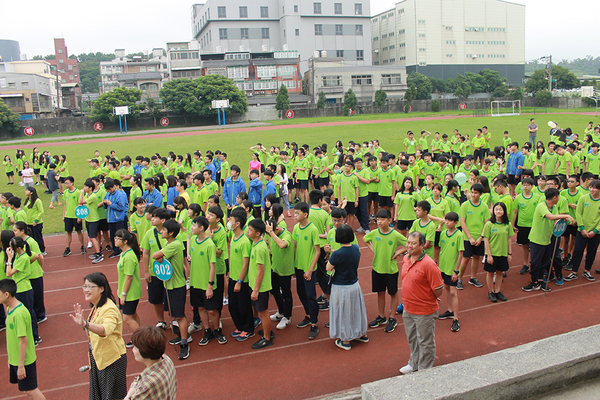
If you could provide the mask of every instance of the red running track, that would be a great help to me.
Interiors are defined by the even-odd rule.
[[[356,343],[351,351],[337,349],[323,324],[328,320],[328,312],[320,312],[320,332],[317,340],[307,340],[308,330],[294,327],[304,317],[300,303],[295,296],[292,323],[286,330],[276,332],[275,345],[265,350],[254,351],[249,347],[254,339],[244,342],[231,341],[221,346],[215,341],[204,347],[197,346],[201,333],[194,334],[190,358],[178,361],[172,346],[166,350],[176,364],[180,399],[199,398],[198,391],[207,399],[229,399],[252,398],[279,399],[285,396],[288,400],[310,398],[358,387],[364,383],[398,375],[398,368],[407,363],[409,351],[402,323],[393,333],[384,333],[383,327],[369,330],[370,344]],[[515,257],[502,289],[509,300],[505,303],[489,303],[486,288],[477,289],[467,283],[464,291],[459,291],[461,331],[457,333],[450,332],[451,320],[437,321],[437,365],[453,362],[597,324],[600,310],[600,293],[596,282],[589,282],[582,278],[559,287],[551,283],[552,292],[545,295],[539,291],[526,293],[520,288],[528,282],[528,276],[518,275],[521,266],[520,251],[513,243]],[[83,275],[95,271],[103,271],[116,291],[116,259],[107,259],[101,264],[93,265],[87,256],[75,255],[63,259],[64,236],[46,237],[47,248],[45,284],[48,321],[39,326],[43,341],[37,349],[38,382],[48,399],[82,399],[88,397],[88,373],[79,373],[78,368],[87,363],[87,345],[85,333],[68,318],[74,303],[83,301],[81,287]],[[370,290],[372,255],[364,246],[361,233],[358,237],[362,250],[359,276],[370,320],[377,315],[376,297]],[[0,378],[3,390],[0,395],[4,399],[22,398],[15,385],[8,384],[8,377],[5,333],[0,333]],[[143,325],[156,323],[154,314],[144,297],[138,308]],[[128,384],[143,369],[128,350]],[[225,307],[223,314],[223,330],[229,340],[233,325]],[[124,325],[124,336],[127,342],[132,332]],[[446,310],[446,300],[443,296],[440,311]],[[484,272],[479,272],[478,279],[484,283]],[[270,308],[275,309],[275,301],[270,299]],[[292,226],[293,220],[287,219],[288,226]],[[80,244],[74,243],[72,248],[77,249]]]

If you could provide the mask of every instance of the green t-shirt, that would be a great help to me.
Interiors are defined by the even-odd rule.
[[[417,142],[418,141],[413,138],[411,141],[408,137],[404,139],[404,143],[405,149],[407,154],[415,154],[416,152]]]
[[[143,167],[140,172],[143,181],[147,178],[149,178],[153,176],[154,175],[154,171],[153,168],[147,167]]]
[[[96,191],[92,193],[96,194],[99,200],[99,204],[101,204],[107,192],[105,188],[102,186]],[[97,208],[98,214],[100,220],[107,219],[106,214],[106,210],[107,209],[102,206]]]
[[[472,140],[472,145],[474,150],[480,149],[482,148],[486,148],[486,142],[487,144],[485,137],[482,135],[481,137],[475,136]]]
[[[137,211],[132,214],[129,217],[130,228],[132,232],[136,233],[140,242],[145,237],[146,233],[150,230],[152,226],[150,221],[146,219],[145,214],[141,215],[137,215]]]
[[[567,171],[567,163],[569,163],[569,174],[574,174],[575,168],[573,164],[573,158],[571,154],[567,151],[565,151],[563,155],[558,157],[558,159],[560,163],[557,169],[557,174],[561,174],[566,175]]]
[[[424,178],[428,175],[430,174],[434,176],[434,179],[437,175],[438,177],[440,167],[438,163],[431,162],[433,163],[428,164],[424,162],[421,170],[422,172],[421,177]]]
[[[437,226],[435,222],[431,220],[424,225],[422,223],[422,219],[418,219],[414,221],[410,230],[409,233],[416,232],[421,232],[425,236],[426,240],[431,243],[431,247],[424,249],[425,253],[432,258],[434,257],[434,246],[436,230]]]
[[[292,234],[292,237],[296,244],[294,262],[295,268],[307,272],[310,267],[315,256],[315,246],[320,244],[318,229],[311,221],[303,229],[299,223],[294,226]]]
[[[29,279],[35,279],[43,277],[44,272],[38,259],[30,264],[30,274]],[[29,244],[32,255],[42,254],[41,253],[38,243],[29,235],[25,241]]]
[[[449,211],[451,212],[455,212],[458,214],[460,211],[461,202],[455,197],[447,194],[444,198],[447,202],[449,207]]]
[[[31,269],[30,258],[25,251],[21,255],[17,255],[13,263],[12,268],[18,271],[10,277],[17,283],[17,293],[22,293],[32,289],[30,282]]]
[[[320,208],[311,207],[309,212],[308,219],[317,229],[319,235],[327,233],[327,226],[329,223],[330,216],[326,211]],[[327,243],[325,238],[320,238],[319,236],[317,243],[322,247]]]
[[[422,151],[424,152],[428,150],[428,142],[426,137],[423,137],[419,139],[419,144],[421,148]]]
[[[219,224],[219,229],[212,234],[212,239],[216,246],[217,250],[222,250],[221,255],[217,257],[216,266],[216,275],[224,275],[226,272],[226,264],[225,262],[228,258],[227,235],[224,227]]]
[[[135,209],[134,200],[139,197],[142,197],[143,193],[142,189],[138,186],[139,187],[133,188],[130,190],[129,201],[129,208],[132,212]]]
[[[242,270],[244,258],[249,258],[252,244],[246,234],[242,233],[239,238],[232,237],[230,243],[230,253],[229,257],[230,271],[230,278],[236,282],[239,278]],[[247,272],[245,278],[244,276],[243,282],[248,282],[248,276]]]
[[[305,168],[305,170],[297,170],[296,173],[296,178],[299,180],[307,180],[308,178],[308,173],[310,169],[310,163],[308,159],[309,158],[305,156],[303,159],[299,159],[297,163],[296,167],[301,168]]]
[[[499,196],[498,201],[504,203],[506,207],[508,216],[509,216],[509,221],[512,221],[513,212],[513,200],[509,193],[506,194],[502,196]]]
[[[449,205],[447,201],[444,197],[440,197],[440,201],[436,202],[433,197],[428,198],[427,201],[431,207],[429,215],[440,218],[444,218],[447,213],[451,211]],[[435,223],[436,226],[440,224]]]
[[[84,219],[88,222],[95,222],[99,221],[99,212],[98,205],[101,201],[98,196],[98,192],[94,192],[89,194],[84,195],[84,200],[86,201],[86,205],[89,210],[88,216]]]
[[[597,234],[600,234],[600,199],[596,200],[593,199],[590,194],[585,194],[579,199],[576,212],[578,229],[581,230],[593,231]]]
[[[513,210],[518,212],[516,222],[518,227],[532,227],[533,217],[536,208],[540,201],[544,201],[540,197],[532,192],[530,196],[526,197],[524,193],[517,195],[513,201]]]
[[[367,243],[372,242],[374,252],[373,267],[374,271],[380,274],[394,274],[398,272],[397,260],[392,260],[392,257],[398,248],[398,247],[406,245],[406,238],[396,230],[392,229],[388,234],[383,234],[379,228],[371,231],[364,236],[364,242]]]
[[[441,153],[441,139],[437,139],[433,138],[431,142],[431,151],[435,154]]]
[[[198,289],[207,290],[210,277],[210,263],[216,263],[217,258],[216,255],[216,247],[213,241],[208,237],[199,243],[198,238],[195,234],[191,239],[190,246],[190,256],[191,260],[190,267],[190,287]],[[217,289],[217,281],[215,278],[212,288],[213,290]]]
[[[407,169],[406,171],[402,171],[401,167],[397,172],[396,177],[396,181],[398,186],[402,191],[404,180],[407,176],[411,178],[413,183],[413,187],[417,186],[416,185],[416,182],[415,177],[412,171],[413,170]]]
[[[555,174],[555,170],[558,159],[558,154],[555,152],[551,154],[549,152],[545,152],[542,156],[542,162],[544,165],[544,174],[547,175],[553,175]]]
[[[2,215],[3,220],[2,223],[2,230],[12,230],[12,224],[10,218],[11,216],[14,217],[15,213],[11,208],[4,208],[3,206]]]
[[[90,172],[89,176],[90,178],[93,177],[101,175],[105,174],[104,173],[103,169],[100,167],[99,167],[95,169],[90,169]]]
[[[358,184],[358,178],[352,174],[347,176],[345,173],[342,173],[339,178],[339,183],[340,199],[346,197],[348,202],[352,203],[358,200],[356,196],[356,189],[359,185]]]
[[[369,173],[369,179],[378,178],[379,180],[379,175],[381,171],[381,170],[378,166],[374,171],[371,167],[367,168],[367,169]],[[372,182],[367,185],[368,187],[368,192],[373,193],[378,193],[379,187],[379,182]],[[360,193],[360,188],[359,190],[359,195]]]
[[[27,341],[27,345],[25,353],[25,360],[24,365],[27,366],[36,361],[36,356],[35,347],[32,330],[32,322],[31,315],[25,306],[20,302],[14,309],[7,309],[6,324],[6,336],[8,359],[8,363],[12,366],[19,366],[19,358],[20,338],[26,337]]]
[[[287,243],[286,247],[282,249],[275,242],[269,234],[269,245],[272,257],[272,270],[279,276],[290,276],[294,274],[294,256],[291,232],[284,229],[277,237]]]
[[[262,264],[264,267],[264,273],[262,281],[258,290],[260,292],[268,292],[272,289],[271,280],[271,263],[269,250],[264,239],[260,239],[257,243],[253,243],[250,256],[248,272],[249,285],[254,291],[256,288],[256,283],[258,272],[258,264]]]
[[[568,206],[572,204],[577,205],[580,198],[584,195],[584,191],[583,191],[578,188],[577,187],[576,193],[573,195],[569,193],[569,189],[564,189],[560,192],[560,196],[566,199],[567,200],[568,214],[575,219],[576,219],[576,210]]]
[[[121,181],[121,186],[124,187],[132,187],[132,185],[130,181],[131,176],[135,175],[134,174],[134,170],[133,166],[130,165],[129,167],[121,166],[119,170],[120,175],[123,176],[129,176],[129,178],[122,178],[124,177],[119,178]]]
[[[457,228],[451,236],[446,228],[446,230],[441,231],[439,244],[440,244],[439,264],[440,271],[447,275],[452,275],[454,270],[458,270],[457,262],[461,251],[464,251],[464,241],[461,233]]]
[[[171,290],[186,286],[186,279],[184,273],[183,253],[184,247],[182,243],[176,239],[165,245],[162,250],[164,258],[168,259],[172,266],[173,274],[171,278],[165,282],[166,289]]]
[[[549,245],[551,241],[551,237],[553,234],[553,227],[555,222],[545,217],[546,215],[551,213],[547,205],[546,201],[540,201],[534,212],[532,223],[532,227],[528,237],[531,242],[540,245]]]
[[[513,236],[513,230],[511,222],[507,224],[499,223],[492,223],[491,221],[487,221],[484,227],[483,237],[489,240],[491,256],[507,257],[508,253],[508,246],[510,238]]]
[[[153,264],[154,260],[151,255],[160,250],[157,242],[155,237],[158,237],[159,242],[160,240],[161,250],[167,244],[167,240],[161,237],[160,232],[156,231],[156,228],[151,227],[146,233],[143,237],[143,239],[141,242],[141,248],[148,251],[149,255],[149,272],[151,276],[156,276],[153,269]]]
[[[360,198],[369,196],[368,195],[369,189],[368,190],[369,184],[363,183],[360,179],[356,178],[359,189],[359,196]],[[371,174],[368,168],[363,167],[360,171],[356,170],[355,171],[358,175],[364,179],[370,180],[371,178]]]
[[[126,296],[126,301],[132,301],[139,300],[142,295],[141,279],[140,276],[139,261],[133,250],[129,249],[121,254],[117,265],[118,275],[118,292],[119,298],[124,289],[125,281],[128,276],[132,276],[132,281]]]
[[[107,178],[109,178],[115,180],[121,180],[121,174],[116,170],[112,170],[107,173]]]
[[[459,215],[460,219],[464,218],[467,227],[471,236],[476,241],[482,233],[485,221],[490,219],[491,215],[489,209],[481,200],[477,206],[474,205],[471,200],[468,200],[462,204],[460,210]],[[465,241],[468,241],[469,239],[465,232],[463,232],[463,237]]]
[[[396,179],[396,174],[391,167],[386,170],[381,169],[379,176],[380,181],[379,186],[379,195],[385,197],[391,197],[393,194],[393,184]]]
[[[209,183],[204,183],[203,189],[207,191],[207,199],[211,196],[215,194],[218,190],[218,186],[216,182],[212,181]]]
[[[402,192],[397,193],[394,200],[394,204],[398,204],[397,217],[398,220],[407,221],[414,221],[416,218],[415,207],[417,202],[421,200],[421,195],[415,191],[411,194]]]
[[[334,251],[340,249],[342,246],[342,244],[335,241],[336,229],[337,228],[332,228],[328,233],[327,237],[327,241],[330,246],[331,250]],[[350,243],[352,244],[356,244],[358,247],[358,241],[357,243],[356,235],[354,235],[354,240]]]
[[[79,204],[80,190],[75,188],[71,191],[67,190],[64,191],[65,208],[65,218],[77,218],[75,211],[76,208]]]
[[[588,163],[588,168],[587,166],[588,171],[594,174],[595,175],[599,175],[600,173],[600,152],[597,154],[589,153],[585,155],[585,162]]]
[[[177,212],[176,217],[176,222],[181,220],[180,227],[180,232],[177,237],[177,239],[184,243],[188,241],[188,236],[190,223],[190,219],[188,213],[188,209],[182,209]],[[184,232],[183,228],[187,229]]]
[[[431,189],[426,186],[423,186],[420,190],[421,200],[426,200],[433,196],[433,185]]]

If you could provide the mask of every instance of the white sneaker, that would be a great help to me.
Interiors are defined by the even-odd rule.
[[[285,317],[277,311],[276,313],[270,316],[271,321],[278,321],[283,320],[281,319]]]
[[[362,227],[359,227],[356,231],[357,233],[361,233],[365,231]]]
[[[282,330],[286,328],[291,322],[290,320],[285,317],[283,317],[277,325],[276,327],[278,330]]]
[[[228,304],[228,298],[225,298],[224,296],[223,301],[223,306],[227,306]]]
[[[407,365],[401,368],[400,368],[399,372],[404,375],[410,374],[410,373],[414,372],[414,371],[413,367],[409,364],[407,364]]]
[[[93,246],[92,242],[90,241],[88,241],[87,248],[88,249],[92,248]]]
[[[365,229],[365,234],[369,234],[370,232],[370,231],[368,228],[366,231]]]
[[[195,325],[192,321],[189,325],[188,330],[188,335],[192,335],[194,333],[202,331],[202,325]]]

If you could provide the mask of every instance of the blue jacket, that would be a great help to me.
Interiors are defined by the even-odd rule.
[[[148,206],[149,205],[153,205],[160,208],[163,207],[163,197],[159,190],[155,188],[152,193],[149,193],[148,190],[145,190],[142,197],[146,200]]]
[[[242,178],[238,176],[237,180],[233,181],[232,177],[230,175],[225,181],[223,189],[223,196],[225,201],[228,206],[233,207],[236,205],[236,198],[239,192],[246,192],[246,187],[245,183]]]
[[[134,173],[136,174],[140,173],[141,175],[141,171],[143,167],[141,164],[139,166],[137,163],[133,165]]]
[[[510,153],[508,157],[506,167],[506,171],[508,175],[513,175],[520,176],[523,170],[518,168],[518,166],[524,166],[524,156],[519,150],[515,153]]]
[[[176,197],[179,195],[176,189],[176,187],[169,187],[167,191],[167,201],[166,199],[167,206],[170,205],[172,206],[174,204],[173,202],[175,197]]]
[[[111,201],[111,206],[103,205],[107,210],[106,214],[108,223],[113,223],[117,222],[124,221],[127,214],[128,208],[128,203],[127,196],[125,192],[121,190],[115,190],[114,193],[107,192],[104,199]]]
[[[268,194],[273,193],[277,198],[277,192],[275,184],[272,179],[271,181],[267,182],[263,193],[261,205],[262,208],[265,209],[265,199]]]
[[[262,198],[262,182],[257,178],[254,179],[249,182],[249,189],[248,193],[249,199],[255,207],[261,204]]]
[[[216,181],[216,177],[217,171],[216,166],[213,164],[215,163],[212,163],[205,166],[205,170],[210,170],[211,172],[211,179],[214,181]]]

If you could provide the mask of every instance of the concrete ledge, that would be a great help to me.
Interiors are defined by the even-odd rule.
[[[419,399],[504,400],[523,399],[590,379],[597,378],[600,371],[600,325],[597,325],[485,355],[445,365],[403,376],[395,377],[362,385],[362,398],[370,400],[393,399]]]

